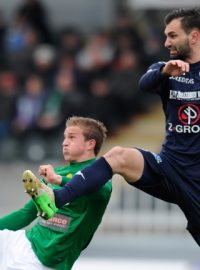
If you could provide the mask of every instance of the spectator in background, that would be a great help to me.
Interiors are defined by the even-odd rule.
[[[42,111],[46,94],[46,90],[44,86],[43,79],[39,76],[35,74],[30,74],[27,78],[25,82],[24,88],[21,95],[17,98],[16,105],[16,115],[14,119],[12,124],[13,128],[13,133],[17,136],[21,138],[21,137],[28,136],[30,131],[34,131],[37,127],[37,122],[40,115]]]
[[[42,78],[47,88],[51,88],[54,83],[54,79],[56,75],[57,67],[57,52],[55,47],[51,45],[47,44],[41,44],[37,46],[33,52],[32,57],[32,63],[31,70],[35,73],[39,74]]]
[[[116,23],[113,29],[112,33],[113,41],[116,47],[116,55],[120,54],[123,50],[129,50],[136,51],[138,54],[139,59],[141,64],[144,65],[145,55],[145,53],[143,45],[144,43],[141,37],[133,19],[133,16],[131,16],[130,11],[124,10],[120,10],[116,18]]]
[[[84,112],[85,102],[84,95],[80,92],[77,89],[74,82],[74,78],[73,73],[69,70],[64,70],[60,69],[55,78],[54,86],[47,97],[45,101],[44,108],[42,113],[38,121],[38,125],[42,132],[49,131],[54,135],[52,132],[54,131],[57,132],[62,129],[66,118],[72,115],[84,115],[83,110]]]
[[[112,91],[112,95],[114,96],[116,101],[118,105],[118,114],[121,120],[121,123],[124,123],[132,115],[140,109],[141,99],[138,98],[142,96],[138,91],[138,81],[140,77],[141,72],[141,68],[138,61],[138,55],[135,51],[131,50],[125,50],[120,53],[116,59],[112,69],[111,69],[109,78]]]
[[[39,34],[34,28],[28,25],[23,21],[21,17],[17,16],[14,19],[13,23],[8,27],[6,32],[4,45],[5,49],[5,58],[6,56],[8,66],[19,76],[17,77],[25,78],[30,70],[32,57],[32,54],[35,49],[36,46],[40,43],[40,39]]]
[[[90,85],[90,96],[88,99],[89,108],[88,115],[91,117],[101,121],[105,123],[108,128],[109,134],[112,134],[115,130],[116,128],[119,124],[119,115],[117,105],[118,107],[118,105],[114,96],[111,92],[110,83],[108,79],[104,77],[98,77],[94,79],[93,80]]]
[[[83,43],[81,35],[78,30],[72,27],[66,27],[60,31],[59,37],[58,50],[61,51],[61,54],[65,54],[73,56],[76,56],[78,52],[79,52],[83,45]]]
[[[41,40],[44,43],[51,43],[52,39],[49,24],[47,17],[47,13],[42,1],[34,0],[22,0],[22,1],[16,13],[23,21],[26,25],[28,25],[39,33]]]
[[[11,124],[15,114],[16,106],[16,100],[18,92],[18,81],[16,75],[11,71],[6,70],[8,71],[2,71],[0,74],[0,139],[4,138],[10,134]]]
[[[62,53],[64,54],[60,54],[57,63],[57,68],[60,70],[68,72],[72,74],[73,78],[73,84],[78,88],[82,89],[83,87],[82,83],[82,79],[84,75],[82,71],[78,66],[76,61],[76,57],[72,55],[74,54]]]
[[[78,53],[77,58],[77,64],[78,66],[81,70],[83,74],[84,79],[82,82],[83,87],[88,88],[92,80],[97,77],[106,74],[109,69],[114,57],[114,50],[109,34],[105,31],[99,31],[99,32],[92,36],[85,45],[85,47]]]
[[[164,36],[162,30],[159,23],[162,19],[162,12],[157,10],[147,10],[149,11],[145,11],[142,24],[141,30],[141,34],[145,37],[144,48],[146,56],[146,61],[147,66],[151,65],[154,61],[160,61],[161,59],[166,60],[168,59],[168,55],[166,51],[163,47],[162,45],[164,41]]]

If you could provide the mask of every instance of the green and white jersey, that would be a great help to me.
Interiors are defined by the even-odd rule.
[[[100,189],[96,192],[79,198],[59,209],[54,217],[48,220],[41,219],[41,217],[37,218],[37,223],[31,228],[26,231],[26,235],[29,240],[36,255],[43,264],[57,270],[70,270],[83,249],[87,247],[91,240],[97,228],[101,221],[111,195],[112,188],[110,180]],[[0,219],[0,229],[18,230],[28,225],[36,218],[37,212],[36,207],[31,199],[23,208],[8,215]],[[96,159],[92,159],[84,162],[76,163],[67,166],[55,168],[56,173],[62,176],[62,185],[68,182],[76,172],[91,164]],[[57,186],[48,184],[53,188],[61,188]]]

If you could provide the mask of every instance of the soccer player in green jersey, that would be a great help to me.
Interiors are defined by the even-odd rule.
[[[0,269],[5,270],[11,269],[30,270],[45,270],[49,269],[64,270],[70,270],[82,251],[88,246],[97,228],[101,221],[106,208],[109,201],[112,189],[110,180],[103,187],[77,199],[57,210],[55,215],[50,219],[46,219],[42,217],[37,217],[39,208],[32,199],[22,208],[5,216],[0,219]],[[78,117],[72,117],[67,120],[64,133],[63,150],[63,156],[68,165],[54,168],[50,165],[41,165],[39,168],[39,173],[52,189],[58,189],[69,181],[75,173],[94,162],[97,155],[106,137],[106,127],[100,122],[90,118]],[[24,186],[28,193],[34,198],[34,185],[45,185],[30,171],[28,170],[23,173]],[[22,229],[36,219],[36,223],[31,227],[26,230]],[[52,209],[54,214],[56,209]]]

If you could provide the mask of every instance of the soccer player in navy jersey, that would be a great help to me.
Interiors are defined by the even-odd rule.
[[[200,246],[200,10],[196,8],[191,9],[182,9],[174,10],[165,16],[165,29],[164,31],[166,38],[164,46],[170,51],[170,60],[166,62],[160,62],[152,64],[141,78],[139,82],[139,88],[143,91],[151,92],[159,95],[162,101],[166,122],[166,135],[160,153],[155,154],[151,152],[136,148],[125,148],[118,146],[113,148],[91,165],[77,173],[62,189],[54,191],[55,203],[58,208],[77,197],[96,190],[115,174],[120,174],[131,185],[153,196],[168,202],[177,204],[186,216],[188,222],[187,229]],[[48,211],[49,202],[52,202],[50,198],[42,200],[43,195],[33,197],[35,202],[46,214],[47,218],[51,216],[52,210]],[[45,191],[44,198],[47,198]]]

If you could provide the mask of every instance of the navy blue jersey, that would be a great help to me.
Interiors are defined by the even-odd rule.
[[[159,62],[150,66],[146,73],[141,78],[139,84],[140,89],[143,90],[156,93],[160,95],[162,101],[164,113],[166,118],[166,136],[162,146],[161,155],[163,155],[175,164],[179,165],[178,167],[182,170],[184,167],[184,172],[193,179],[200,180],[200,105],[200,62],[194,64],[190,64],[190,71],[178,77],[161,75],[161,70],[165,63],[163,62]]]
[[[158,62],[149,67],[146,73],[141,78],[139,82],[140,89],[160,95],[166,120],[166,135],[162,145],[161,152],[157,155],[140,150],[144,157],[145,163],[145,168],[141,179],[133,185],[154,196],[166,201],[177,204],[183,211],[188,221],[188,229],[191,233],[196,241],[200,245],[200,179],[200,62],[194,64],[190,64],[190,71],[178,77],[168,76],[161,74],[161,70],[165,63],[163,62]]]

